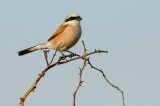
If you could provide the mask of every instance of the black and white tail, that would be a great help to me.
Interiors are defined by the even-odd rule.
[[[38,45],[37,45],[23,50],[18,52],[19,57],[20,56],[33,52],[37,50],[44,49],[48,49],[49,47],[48,48],[48,43],[43,43]]]

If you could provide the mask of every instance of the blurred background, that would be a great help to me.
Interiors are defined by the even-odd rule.
[[[160,86],[159,82],[160,78],[160,16],[159,12],[160,8],[160,0],[100,0],[102,1],[94,0],[50,0],[41,1],[37,0],[29,0],[25,1],[19,0],[0,0],[0,46],[1,50],[0,55],[1,72],[0,77],[0,106],[18,106],[20,98],[32,84],[42,70],[47,66],[42,51],[39,51],[20,57],[17,54],[18,51],[41,43],[46,41],[62,22],[68,13],[78,12],[84,20],[81,23],[83,33],[79,42],[70,50],[79,54],[83,53],[83,47],[81,42],[83,39],[89,52],[95,49],[108,50],[109,54],[98,54],[91,56],[90,60],[94,66],[103,70],[107,77],[114,85],[119,86],[124,92],[126,106],[160,106],[160,97],[159,92]],[[64,106],[71,106],[73,99],[72,95],[76,87],[79,80],[79,68],[84,63],[81,59],[67,64],[55,67],[48,71],[44,78],[40,81],[35,90],[35,93],[31,93],[25,102],[25,106],[45,106],[49,105]],[[77,106],[122,106],[122,101],[121,94],[116,90],[107,84],[101,74],[87,65],[84,71],[83,76],[84,83],[77,94],[76,102]],[[51,50],[50,55],[55,51]]]

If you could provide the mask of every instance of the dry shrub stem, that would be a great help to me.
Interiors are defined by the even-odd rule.
[[[80,71],[79,76],[79,81],[78,85],[73,94],[73,106],[76,106],[76,101],[75,103],[76,97],[76,95],[79,89],[83,82],[82,79],[82,74],[86,65],[87,60],[86,55],[86,48],[84,42],[81,43],[83,43],[84,53],[83,62],[84,60],[82,68],[79,68]]]
[[[88,59],[88,63],[91,67],[92,68],[102,73],[102,74],[104,78],[110,86],[111,86],[120,92],[122,96],[123,106],[125,106],[124,97],[124,92],[117,86],[116,86],[109,81],[106,76],[102,70],[97,68],[92,65],[89,58]]]
[[[94,51],[87,53],[86,50],[87,52],[85,45],[83,41],[82,42],[84,50],[84,54],[80,55],[72,52],[71,51],[69,55],[64,55],[59,57],[59,59],[55,62],[53,62],[53,60],[56,55],[58,50],[56,50],[50,62],[48,60],[48,52],[50,51],[44,51],[44,57],[46,61],[47,65],[47,66],[39,75],[32,85],[20,99],[20,103],[19,104],[20,106],[24,106],[24,103],[29,94],[33,91],[34,91],[38,83],[41,79],[45,75],[48,70],[58,65],[60,65],[68,63],[75,60],[82,59],[83,59],[83,64],[81,68],[80,69],[79,77],[79,81],[77,86],[73,94],[73,106],[76,106],[76,95],[79,89],[83,82],[82,79],[83,72],[87,62],[88,62],[88,63],[91,67],[92,68],[96,69],[97,70],[102,73],[103,76],[109,85],[115,88],[122,93],[123,105],[124,106],[125,106],[124,99],[123,91],[122,90],[118,88],[118,86],[113,85],[106,77],[102,70],[101,70],[97,68],[92,65],[89,59],[89,56],[94,54],[101,53],[108,53],[108,51],[97,50],[95,49]]]

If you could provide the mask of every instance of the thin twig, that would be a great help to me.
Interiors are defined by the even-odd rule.
[[[52,63],[54,58],[56,55],[58,49],[56,49],[55,53],[54,53],[50,62],[50,65]]]
[[[84,62],[83,66],[80,72],[80,79],[82,79],[82,75],[84,68],[85,68],[87,59],[86,58],[86,52],[87,50],[85,46],[84,41],[82,41],[83,46],[84,50],[84,58],[83,56],[84,60],[83,58]]]
[[[88,57],[88,63],[91,67],[92,68],[102,73],[103,76],[109,85],[116,89],[120,92],[121,92],[123,102],[123,106],[125,106],[124,96],[124,92],[117,86],[116,86],[109,81],[106,77],[103,71],[93,66],[90,61]]]
[[[79,82],[78,85],[73,94],[73,106],[76,106],[76,101],[75,103],[76,99],[76,95],[80,87],[84,81],[82,81],[82,75],[84,74],[82,74],[86,65],[87,60],[86,57],[86,48],[84,42],[85,41],[82,41],[84,50],[84,55],[83,60],[84,62],[82,68],[80,68],[79,78]]]
[[[43,50],[45,59],[48,67],[49,64],[48,59],[48,54],[49,50]]]
[[[75,106],[76,102],[75,103],[76,99],[76,95],[79,89],[83,82],[81,79],[82,78],[79,78],[79,82],[78,85],[73,94],[73,106]],[[80,67],[80,73],[82,71]],[[79,73],[79,77],[82,77],[80,75]]]

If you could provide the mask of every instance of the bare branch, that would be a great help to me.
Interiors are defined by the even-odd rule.
[[[85,41],[82,41],[84,50],[84,57],[83,58],[84,62],[82,68],[80,68],[79,78],[79,82],[77,87],[73,94],[73,106],[77,106],[74,104],[76,104],[75,100],[76,102],[76,95],[80,87],[83,82],[82,79],[82,75],[84,74],[82,74],[86,65],[86,60],[87,62],[86,55],[86,48],[84,42]]]
[[[59,64],[64,64],[64,63],[67,63],[71,61],[78,60],[78,59],[84,59],[84,54],[83,55],[79,55],[77,54],[77,57],[75,53],[75,56],[73,56],[73,58],[67,60],[64,60],[64,61],[60,61]],[[94,50],[93,52],[86,53],[86,57],[90,56],[90,55],[92,55],[92,54],[97,54],[97,53],[108,53],[108,51],[102,51],[102,50]],[[54,64],[51,64],[51,67],[53,67],[54,66]],[[66,55],[66,57],[69,57],[70,55]],[[63,60],[61,58],[59,60]],[[53,65],[53,66],[52,65]]]
[[[124,92],[117,86],[116,86],[109,81],[106,77],[103,71],[102,70],[97,68],[92,65],[88,57],[88,63],[91,67],[92,68],[102,73],[103,76],[109,85],[116,89],[120,92],[121,92],[123,102],[123,106],[125,106],[124,97]]]
[[[80,87],[84,81],[81,80],[81,77],[79,73],[79,77],[80,76],[78,85],[73,94],[73,106],[77,106],[75,104],[77,103],[75,102],[76,100],[76,95]],[[82,71],[80,68],[80,73]]]
[[[108,51],[96,50],[93,51],[88,53],[85,51],[87,51],[85,45],[83,41],[82,44],[83,42],[84,54],[80,55],[72,52],[69,52],[73,54],[61,56],[60,57],[57,61],[53,63],[53,60],[56,54],[58,49],[57,49],[53,55],[53,56],[50,62],[48,62],[48,51],[44,51],[44,55],[47,65],[47,67],[40,73],[38,77],[34,82],[30,88],[28,90],[23,96],[24,97],[20,98],[20,106],[24,106],[24,103],[29,94],[33,91],[34,91],[38,83],[41,79],[45,75],[48,70],[58,65],[66,64],[67,63],[75,60],[82,59],[83,59],[83,64],[81,68],[80,69],[79,77],[79,81],[78,85],[73,94],[73,106],[75,106],[76,102],[75,103],[76,99],[76,95],[79,89],[83,82],[82,79],[82,75],[84,74],[82,74],[86,65],[87,60],[88,62],[88,63],[91,67],[92,68],[96,69],[97,70],[102,73],[103,76],[107,82],[108,83],[113,87],[117,89],[117,90],[121,92],[123,101],[123,106],[125,106],[124,99],[124,95],[122,90],[118,88],[118,86],[113,85],[106,77],[103,71],[97,68],[92,65],[89,59],[89,56],[94,54],[101,53],[108,53]]]
[[[92,55],[92,54],[101,53],[107,53],[107,51],[95,50],[95,51],[88,53],[78,56],[74,55],[76,56],[72,56],[74,57],[67,60],[63,60],[63,57],[59,58],[59,60],[58,61],[54,63],[50,62],[50,63],[41,73],[32,85],[24,95],[24,96],[20,98],[20,106],[24,106],[24,103],[28,95],[33,91],[34,91],[38,83],[48,70],[57,65],[65,64],[72,61],[80,59],[84,59],[85,55],[86,57]],[[54,58],[55,55],[54,54],[52,58]],[[66,55],[66,57],[69,57],[69,55]]]

